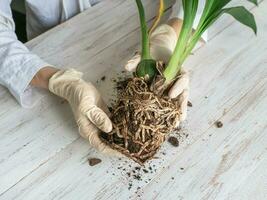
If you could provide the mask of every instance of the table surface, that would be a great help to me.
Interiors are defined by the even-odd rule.
[[[183,131],[189,136],[176,148],[165,142],[156,158],[145,165],[149,172],[139,171],[141,181],[132,176],[128,177],[127,172],[132,174],[137,164],[127,159],[112,158],[99,154],[92,148],[79,135],[69,106],[59,98],[46,94],[38,106],[30,110],[21,108],[6,90],[0,90],[0,199],[6,200],[13,199],[80,199],[235,199],[260,199],[267,199],[267,47],[267,22],[266,17],[267,1],[263,0],[257,8],[246,1],[242,1],[255,15],[259,27],[257,38],[252,32],[229,17],[224,17],[209,30],[211,41],[195,51],[185,64],[191,75],[191,91],[190,100],[194,106],[189,109],[188,119],[183,125]],[[84,79],[93,81],[108,100],[113,92],[112,88],[114,84],[112,80],[123,69],[123,65],[138,47],[140,31],[135,3],[131,0],[111,0],[103,2],[83,13],[45,33],[26,44],[30,49],[52,64],[66,68],[76,68],[84,72]],[[145,0],[148,20],[152,20],[157,3],[153,0]],[[102,163],[92,168],[87,164],[90,157],[102,158]],[[219,129],[213,124],[219,119],[225,125]],[[107,76],[105,81],[98,81],[103,75]]]

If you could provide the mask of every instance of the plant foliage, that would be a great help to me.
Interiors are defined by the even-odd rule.
[[[248,11],[245,7],[241,6],[231,7],[226,6],[233,0],[206,0],[204,9],[196,30],[193,33],[193,27],[198,9],[199,0],[181,0],[183,5],[184,13],[184,19],[181,31],[173,54],[166,68],[163,73],[165,80],[166,78],[165,84],[167,85],[179,75],[182,66],[187,57],[190,55],[193,49],[197,43],[201,38],[204,32],[218,20],[222,15],[227,14],[231,15],[231,16],[242,24],[250,28],[257,34],[257,28],[255,20],[253,14]],[[165,9],[164,0],[159,0],[160,4],[158,14],[149,32],[146,21],[145,16],[145,11],[141,0],[135,0],[138,8],[140,19],[142,35],[142,58],[137,68],[136,73],[137,77],[148,77],[150,81],[157,73],[156,66],[156,61],[152,59],[150,54],[149,37],[150,33],[154,30],[160,21]],[[246,0],[256,5],[258,5],[257,0]]]
[[[198,0],[183,0],[184,16],[184,21],[179,39],[172,57],[171,58],[165,71],[164,70],[164,75],[166,79],[167,84],[173,80],[179,73],[182,65],[200,39],[203,33],[216,21],[224,14],[229,14],[242,24],[251,28],[257,35],[257,28],[255,20],[253,14],[249,12],[246,8],[242,6],[232,7],[226,7],[232,0],[206,0],[205,6],[200,20],[196,30],[192,33],[193,27],[193,23],[195,19],[197,8]],[[258,4],[257,0],[247,0],[257,5]]]

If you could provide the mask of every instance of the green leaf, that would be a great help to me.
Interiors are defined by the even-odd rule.
[[[235,18],[238,21],[244,25],[248,26],[250,28],[254,31],[255,34],[257,34],[257,27],[255,19],[252,13],[249,12],[245,7],[241,6],[238,7],[226,8],[221,12],[229,14]]]
[[[217,11],[222,9],[223,8],[229,3],[232,1],[230,0],[217,0],[213,3],[211,11],[210,15],[211,14]]]
[[[206,1],[204,9],[196,31],[192,35],[191,26],[194,21],[195,17],[196,7],[198,0],[183,0],[184,14],[184,20],[182,29],[174,52],[169,62],[167,67],[164,71],[164,75],[166,79],[167,85],[170,79],[171,80],[176,76],[184,62],[200,39],[203,33],[216,21],[224,14],[228,14],[232,16],[243,25],[247,26],[253,30],[256,35],[257,33],[257,28],[254,16],[246,8],[242,6],[236,7],[226,7],[232,0],[204,0]],[[257,5],[258,5],[258,0],[247,0]]]
[[[245,25],[253,29],[254,33],[257,34],[257,28],[256,23],[254,17],[247,9],[242,6],[238,7],[226,8],[213,13],[205,19],[201,26],[198,27],[198,28],[191,39],[185,52],[180,60],[181,65],[190,54],[194,47],[200,39],[202,34],[220,17],[225,13],[232,15],[236,20]]]
[[[256,0],[247,0],[253,3],[257,6],[258,6],[258,1]]]
[[[195,19],[198,7],[198,0],[183,0],[182,3],[183,3],[184,15],[184,19],[181,32],[174,51],[173,55],[170,60],[167,67],[166,68],[163,73],[167,83],[171,82],[176,76],[180,71],[180,69],[179,62],[183,54],[187,47],[188,42],[191,36],[193,28],[193,24]]]

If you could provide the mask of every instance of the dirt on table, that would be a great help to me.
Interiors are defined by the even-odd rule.
[[[222,128],[223,127],[223,123],[220,121],[216,121],[218,122],[215,122],[217,128]]]
[[[102,160],[98,158],[89,158],[88,161],[90,166],[94,166],[102,162]]]
[[[104,77],[101,77],[101,81],[105,81],[106,80],[106,76],[102,76]]]
[[[188,100],[187,106],[189,107],[193,107],[193,104],[189,101]]]
[[[172,146],[177,147],[179,146],[179,142],[177,138],[172,136],[170,137],[169,137],[168,141]]]

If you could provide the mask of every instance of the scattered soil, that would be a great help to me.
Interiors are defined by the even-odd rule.
[[[177,138],[172,136],[170,137],[169,137],[168,141],[172,146],[177,147],[179,146],[179,142]]]
[[[94,166],[102,162],[102,160],[97,158],[92,158],[88,159],[88,161],[90,166]]]
[[[128,188],[129,191],[132,187],[132,183],[129,183]]]
[[[101,79],[101,81],[105,81],[106,77],[107,76],[103,76]]]
[[[223,123],[220,121],[219,121],[215,122],[215,123],[217,127],[218,128],[222,128],[223,127]]]
[[[187,104],[188,106],[189,107],[193,107],[193,105],[189,100]]]
[[[139,175],[134,174],[133,177],[138,180],[141,180],[141,176]]]
[[[146,173],[150,172],[146,169],[143,169],[144,174],[145,173]]]

